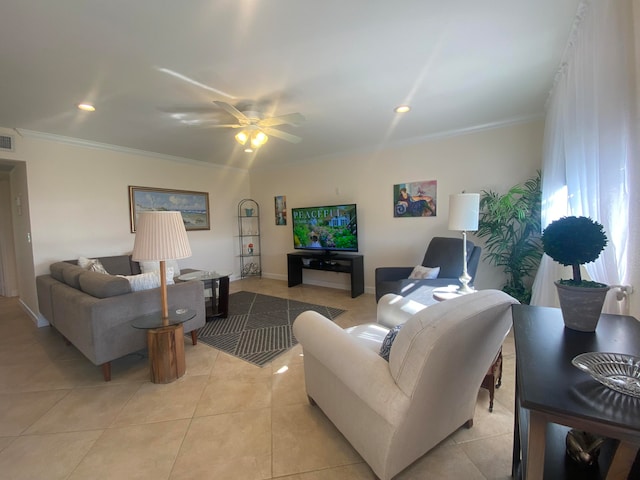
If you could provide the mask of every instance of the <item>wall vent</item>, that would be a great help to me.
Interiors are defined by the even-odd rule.
[[[12,136],[4,135],[0,135],[0,150],[9,151],[14,151],[14,139]]]

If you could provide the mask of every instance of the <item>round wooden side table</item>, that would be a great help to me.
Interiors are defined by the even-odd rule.
[[[184,348],[184,330],[183,323],[193,318],[196,314],[195,310],[183,308],[170,308],[168,319],[163,319],[160,311],[138,317],[131,322],[134,328],[147,330],[147,339],[151,382],[164,384],[172,382],[184,375],[186,367]]]

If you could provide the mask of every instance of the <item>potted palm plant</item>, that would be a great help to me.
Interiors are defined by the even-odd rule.
[[[558,219],[547,226],[542,235],[543,250],[547,255],[560,264],[572,267],[573,279],[555,281],[565,326],[570,329],[587,332],[595,332],[609,286],[601,283],[582,279],[580,267],[584,264],[592,262],[596,260],[607,244],[607,237],[601,224],[587,217],[568,216]]]
[[[474,236],[485,239],[485,259],[496,266],[502,268],[505,274],[506,282],[502,290],[523,303],[529,304],[531,297],[531,286],[543,252],[540,236],[541,228],[541,175],[539,170],[535,177],[530,178],[523,184],[517,184],[503,194],[492,191],[483,191],[481,195],[479,226]]]

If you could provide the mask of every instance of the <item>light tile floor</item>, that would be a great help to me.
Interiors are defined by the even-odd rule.
[[[104,383],[100,367],[96,367],[73,347],[66,345],[58,333],[48,327],[37,329],[15,299],[0,297],[0,477],[4,479],[217,479],[252,479],[327,480],[375,479],[374,474],[319,409],[309,405],[305,394],[301,347],[295,347],[262,369],[200,343],[196,347],[185,341],[187,375],[166,386],[149,383],[146,357],[137,353],[113,362],[111,383]],[[498,390],[493,414],[488,412],[488,391],[480,390],[473,429],[460,429],[395,478],[399,480],[420,479],[510,479],[513,418],[514,362],[513,338],[509,336],[505,342],[503,386]],[[231,283],[231,291],[246,290],[346,309],[336,322],[344,327],[375,320],[375,298],[368,294],[352,299],[346,291],[306,285],[288,288],[285,281],[251,278]]]

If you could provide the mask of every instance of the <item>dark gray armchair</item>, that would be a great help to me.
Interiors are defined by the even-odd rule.
[[[407,279],[415,266],[403,267],[382,267],[376,268],[375,273],[376,303],[384,294],[391,293],[406,296],[424,285],[436,287],[454,284],[460,285],[459,278],[463,271],[463,247],[462,238],[434,237],[429,244],[422,263],[426,267],[441,267],[437,279],[411,280]],[[469,285],[473,285],[482,250],[480,246],[475,246],[473,242],[467,241],[467,270],[472,279]]]

